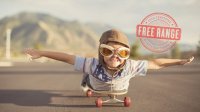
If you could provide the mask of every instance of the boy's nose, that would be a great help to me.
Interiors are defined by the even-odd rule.
[[[115,53],[114,53],[111,58],[117,58],[119,56]]]

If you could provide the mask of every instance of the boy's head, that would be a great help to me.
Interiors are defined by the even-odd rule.
[[[129,56],[130,52],[130,47],[128,42],[128,38],[121,32],[117,30],[113,29],[112,29],[103,33],[100,39],[99,52],[99,61],[104,67],[108,69],[117,70],[122,68],[126,60]]]

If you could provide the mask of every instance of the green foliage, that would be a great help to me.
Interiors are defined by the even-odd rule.
[[[171,50],[171,58],[180,58],[181,56],[180,49],[178,44],[174,45],[176,46]]]
[[[11,53],[11,57],[19,57],[21,55],[19,51],[14,51]]]
[[[35,43],[34,45],[34,49],[41,50],[42,48],[42,44],[38,43]]]
[[[0,48],[0,59],[4,57],[4,53],[3,48]]]
[[[200,39],[199,42],[197,46],[197,56],[200,57]]]
[[[138,41],[136,41],[131,47],[130,57],[135,59],[136,57],[136,59],[140,57],[140,55],[139,50],[140,46]]]

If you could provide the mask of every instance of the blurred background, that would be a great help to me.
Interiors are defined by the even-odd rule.
[[[134,0],[122,1],[118,0],[114,1],[98,0],[97,1],[89,0],[84,1],[80,0],[72,1],[74,0],[49,0],[48,2],[44,0],[1,0],[0,3],[1,10],[0,11],[0,59],[3,60],[6,55],[6,34],[10,35],[11,44],[10,48],[11,54],[11,60],[19,60],[22,56],[21,51],[26,48],[32,48],[44,50],[53,50],[67,52],[79,55],[92,56],[97,56],[97,47],[99,43],[98,41],[102,33],[107,30],[113,28],[121,30],[128,36],[130,43],[133,47],[132,51],[137,53],[132,54],[133,57],[148,55],[148,57],[156,57],[160,56],[170,57],[174,57],[173,53],[177,53],[177,57],[181,57],[187,55],[196,55],[197,51],[199,51],[200,31],[200,21],[199,23],[200,16],[199,12],[200,8],[200,2],[197,0],[182,0],[178,1],[170,0],[153,0],[149,1],[141,0]],[[182,37],[180,41],[179,40],[173,52],[171,51],[161,54],[154,54],[143,48],[139,41],[137,41],[135,33],[136,31],[136,25],[140,23],[144,17],[153,12],[162,12],[171,15],[176,21],[178,25],[182,30]],[[6,32],[10,28],[10,33]],[[23,60],[24,57],[20,59]]]
[[[48,50],[64,52],[84,56],[97,57],[98,46],[100,37],[103,32],[112,28],[118,29],[124,32],[128,37],[131,47],[131,58],[136,59],[169,58],[187,58],[195,55],[195,59],[190,65],[171,67],[156,71],[148,71],[147,77],[138,77],[131,81],[128,95],[133,99],[133,104],[129,109],[122,106],[106,106],[100,111],[130,111],[155,112],[159,111],[166,112],[184,112],[182,111],[196,112],[200,112],[200,80],[200,60],[199,62],[200,53],[200,0],[113,0],[115,1],[107,0],[0,0],[0,111],[3,112],[24,112],[46,111],[50,112],[63,111],[98,111],[95,107],[94,101],[96,97],[87,98],[81,90],[80,85],[82,74],[74,71],[73,66],[48,59],[43,57],[30,63],[26,55],[22,54],[23,49],[28,48],[32,48],[42,50]],[[150,52],[142,46],[136,35],[136,25],[140,23],[144,17],[155,12],[162,12],[168,14],[174,18],[178,25],[182,30],[182,36],[180,41],[178,41],[174,48],[166,52],[158,54]]]

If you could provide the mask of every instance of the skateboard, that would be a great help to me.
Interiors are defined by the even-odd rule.
[[[86,96],[89,97],[90,97],[94,94],[92,93],[95,93],[103,95],[108,95],[109,97],[110,98],[106,100],[102,100],[101,96],[100,98],[99,96],[95,101],[96,107],[102,107],[104,103],[105,104],[113,104],[120,103],[124,104],[125,107],[129,107],[131,103],[131,98],[129,97],[124,97],[124,100],[117,99],[117,96],[126,94],[128,92],[127,90],[113,91],[104,91],[94,90],[90,88],[86,91]]]

